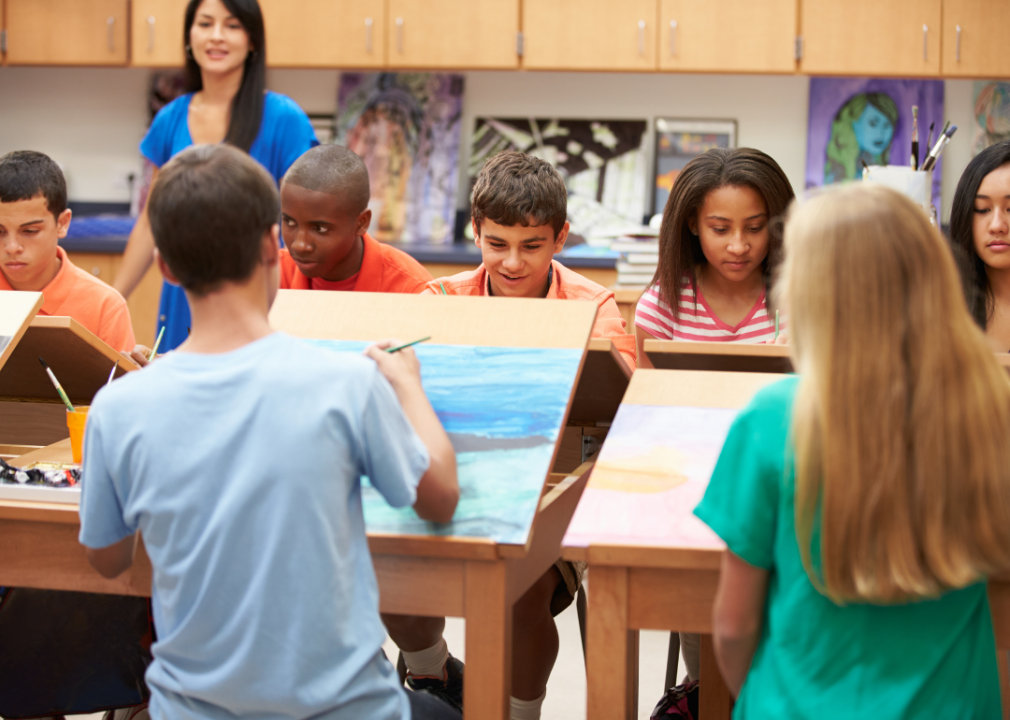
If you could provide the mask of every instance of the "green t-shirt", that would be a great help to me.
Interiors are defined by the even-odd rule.
[[[743,560],[770,573],[761,639],[734,711],[734,718],[941,718],[1000,718],[1000,699],[994,640],[985,583],[979,583],[932,600],[886,606],[866,604],[837,605],[816,590],[802,566],[794,522],[794,472],[785,472],[787,453],[792,452],[789,430],[799,377],[792,377],[762,389],[733,423],[704,497],[694,512]]]

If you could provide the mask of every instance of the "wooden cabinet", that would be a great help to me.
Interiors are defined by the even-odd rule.
[[[798,0],[711,0],[701,3],[696,0],[661,0],[659,28],[659,69],[664,70],[738,72],[790,73],[796,70],[795,39],[798,30],[797,21]]]
[[[619,4],[608,0],[524,0],[522,22],[524,42],[523,67],[528,69],[649,71],[657,69],[657,0],[623,0]]]
[[[940,70],[941,0],[844,0],[800,0],[802,47],[801,71],[810,74],[838,74],[884,76],[939,76]]]
[[[128,0],[6,0],[7,63],[13,65],[50,65],[123,66],[127,63],[128,13]]]
[[[387,28],[388,66],[394,69],[518,69],[517,35],[519,28],[519,0],[388,0],[389,20]]]
[[[301,0],[294,2],[287,0],[260,0],[267,34],[267,64],[272,67],[306,67],[381,68],[385,63],[386,33],[386,0]]]
[[[187,4],[186,0],[132,0],[131,17],[131,65],[139,67],[182,67],[184,63],[184,12]]]
[[[982,77],[1003,78],[1010,77],[1010,55],[1007,51],[1007,32],[1010,27],[1010,0],[943,0],[943,74],[947,77]]]

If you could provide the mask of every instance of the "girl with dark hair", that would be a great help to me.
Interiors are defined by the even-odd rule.
[[[226,142],[247,152],[270,172],[278,184],[290,165],[318,142],[307,116],[290,98],[265,90],[265,32],[262,14],[257,0],[190,0],[186,7],[183,39],[186,59],[186,93],[160,110],[140,146],[142,154],[159,168],[180,151],[192,145]],[[132,233],[114,287],[128,297],[152,264],[154,245],[147,214],[143,212]],[[186,339],[190,322],[189,308],[182,289],[165,283],[162,290],[157,329],[166,328],[160,350],[172,350]]]
[[[976,323],[984,329],[993,349],[999,352],[1007,352],[1010,347],[1010,141],[1003,141],[983,150],[968,164],[957,186],[952,207],[950,223],[951,240],[959,266],[968,307]]]
[[[689,162],[677,177],[664,211],[659,240],[659,263],[653,282],[640,299],[636,312],[639,367],[652,367],[642,349],[645,338],[696,341],[720,341],[757,343],[774,341],[774,316],[768,310],[767,291],[780,256],[781,238],[768,230],[771,222],[783,214],[794,196],[790,183],[777,163],[767,154],[751,148],[729,149],[716,148],[708,151]]]

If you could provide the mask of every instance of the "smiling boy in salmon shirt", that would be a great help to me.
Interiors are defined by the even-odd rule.
[[[473,192],[472,211],[475,241],[482,253],[482,265],[476,269],[429,282],[423,294],[434,294],[565,299],[595,302],[599,308],[591,337],[611,339],[631,369],[636,366],[635,336],[628,334],[612,292],[556,262],[552,257],[562,250],[568,234],[567,190],[560,175],[545,161],[516,152],[504,152],[490,159],[479,175]],[[534,720],[539,719],[548,679],[558,654],[558,634],[553,618],[571,603],[579,587],[585,566],[559,560],[517,602],[514,609],[512,679],[510,713],[512,720]],[[449,701],[462,704],[462,663],[450,656],[443,635],[444,619],[383,615],[391,637],[401,649],[408,669],[408,685],[415,690],[423,689]]]
[[[71,220],[71,212],[67,207],[67,192],[65,179],[58,165],[46,155],[32,151],[16,151],[0,157],[0,291],[42,291],[45,302],[38,314],[46,316],[70,316],[117,351],[131,351],[135,341],[127,303],[117,291],[72,263],[57,242],[67,234]]]
[[[432,279],[430,273],[418,262],[402,251],[373,239],[367,232],[372,216],[368,203],[370,194],[367,168],[361,158],[347,148],[335,145],[323,145],[308,150],[288,170],[281,185],[282,231],[286,247],[280,252],[281,289],[311,289],[416,294]]]

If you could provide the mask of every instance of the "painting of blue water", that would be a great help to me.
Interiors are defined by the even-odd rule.
[[[583,354],[581,349],[495,348],[460,345],[422,344],[414,347],[422,367],[422,384],[456,451],[461,497],[452,523],[441,525],[420,520],[412,509],[392,509],[366,481],[363,485],[363,503],[368,531],[401,534],[479,537],[507,544],[525,544],[536,510]],[[368,343],[351,341],[314,340],[310,343],[338,352],[361,353]]]

